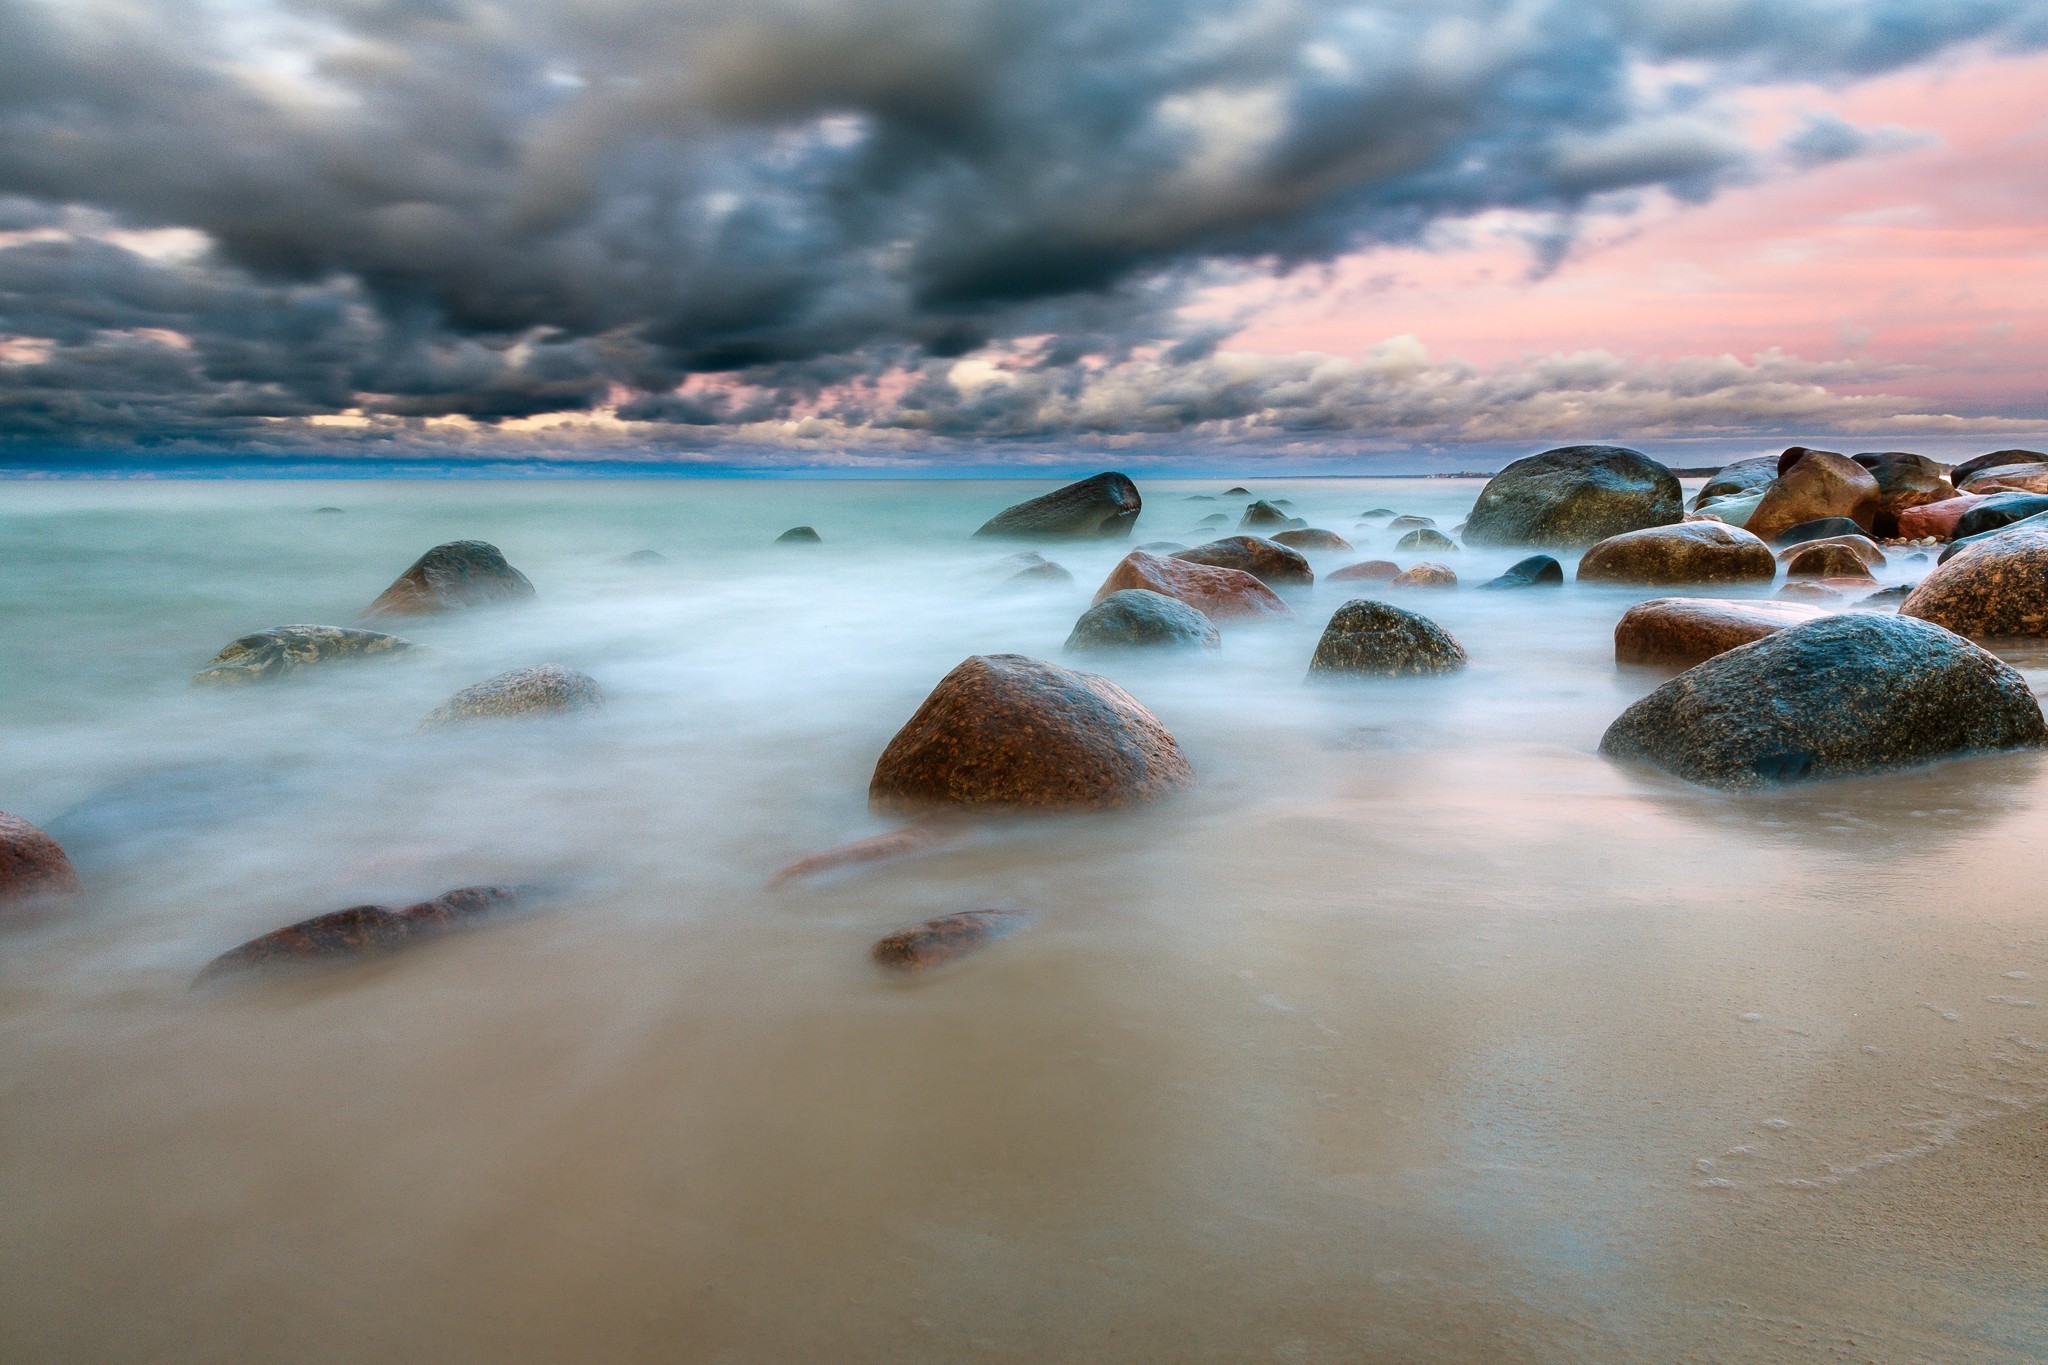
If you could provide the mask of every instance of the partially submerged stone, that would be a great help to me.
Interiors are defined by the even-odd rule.
[[[1486,483],[1468,519],[1464,534],[1468,544],[1579,548],[1631,530],[1680,522],[1683,512],[1681,484],[1669,469],[1637,451],[1615,446],[1574,446],[1554,449],[1513,462]]]
[[[1344,677],[1423,675],[1453,672],[1464,667],[1468,659],[1463,648],[1450,633],[1426,617],[1380,602],[1360,599],[1346,603],[1333,614],[1318,643],[1309,668],[1310,680]]]
[[[1945,540],[1956,536],[1961,518],[1971,509],[1986,500],[1984,495],[1964,493],[1939,502],[1924,504],[1906,509],[1898,515],[1900,537],[1917,540],[1932,537]]]
[[[1389,582],[1400,573],[1399,565],[1392,561],[1375,559],[1352,564],[1331,572],[1324,577],[1330,582]]]
[[[1174,558],[1190,563],[1241,570],[1274,587],[1311,585],[1316,577],[1306,558],[1297,550],[1264,538],[1240,535],[1221,539],[1176,553]]]
[[[1354,547],[1345,538],[1331,531],[1315,528],[1302,528],[1276,532],[1271,538],[1273,542],[1300,551],[1320,551],[1351,552]]]
[[[1501,590],[1545,586],[1561,586],[1564,581],[1562,566],[1555,558],[1547,555],[1534,555],[1519,561],[1493,579],[1479,586],[1483,589]]]
[[[1776,544],[1779,534],[1796,525],[1813,520],[1839,517],[1856,523],[1852,530],[1869,533],[1884,502],[1875,475],[1852,459],[1836,453],[1793,447],[1783,457],[1779,476],[1745,524],[1747,529],[1764,541]]]
[[[1241,570],[1194,563],[1178,557],[1157,556],[1135,550],[1116,565],[1094,596],[1098,603],[1114,592],[1129,589],[1146,589],[1183,601],[1214,621],[1291,617],[1294,611],[1259,579]]]
[[[1197,609],[1173,597],[1145,589],[1128,589],[1115,592],[1092,605],[1077,621],[1063,648],[1070,653],[1110,653],[1134,650],[1197,650],[1218,648],[1221,638],[1215,625]]]
[[[1933,569],[1899,608],[1901,615],[1926,620],[1961,635],[1990,638],[2048,635],[2048,525],[2021,524],[1986,535]]]
[[[1669,585],[1773,581],[1778,567],[1768,547],[1748,531],[1715,522],[1689,522],[1638,530],[1607,538],[1588,549],[1579,563],[1576,576],[1579,582],[1639,585]]]
[[[2020,492],[2001,492],[1979,497],[1952,523],[1951,534],[1957,538],[1968,538],[1999,530],[2048,511],[2048,494]]]
[[[1441,564],[1425,561],[1412,566],[1398,574],[1387,585],[1394,588],[1444,588],[1455,587],[1458,581],[1456,573],[1449,567]]]
[[[2004,449],[1973,458],[1956,465],[1950,472],[1951,481],[1959,490],[1978,475],[2000,467],[2048,463],[2048,453],[2023,449]]]
[[[1457,551],[1458,547],[1450,538],[1434,528],[1422,527],[1409,532],[1398,541],[1395,548],[1399,552]]]
[[[1869,538],[1859,534],[1845,534],[1826,538],[1796,542],[1779,551],[1776,557],[1779,564],[1789,566],[1811,551],[1826,549],[1836,549],[1844,552],[1865,568],[1874,569],[1885,567],[1888,561],[1885,551]],[[1850,570],[1851,576],[1855,575],[1855,570]]]
[[[1647,762],[1690,782],[1733,790],[1902,768],[1954,756],[2048,745],[2048,726],[2023,676],[1983,649],[1925,620],[1870,613],[1846,613],[1794,626],[1718,655],[1677,676],[1625,710],[1604,735],[1600,750],[1611,758]]]
[[[536,595],[532,584],[492,545],[482,541],[466,540],[442,544],[426,552],[369,606],[360,618],[366,621],[382,617],[424,615],[494,603],[530,599]]]
[[[885,936],[873,945],[870,956],[880,965],[900,971],[920,971],[954,962],[1025,926],[1030,917],[1023,911],[979,909],[936,917]]]
[[[1622,616],[1614,631],[1615,658],[1618,664],[1684,669],[1785,628],[1821,618],[1828,612],[1818,605],[1776,600],[1692,598],[1656,598],[1632,605]]]
[[[878,809],[913,812],[950,809],[1104,809],[1153,801],[1193,781],[1193,771],[1172,736],[1134,697],[1109,680],[1019,655],[971,656],[946,675],[880,755],[870,786],[870,804]]]
[[[562,715],[603,705],[603,690],[588,675],[556,665],[547,664],[512,670],[458,691],[423,719],[422,728],[432,729],[471,721],[545,715]]]
[[[1125,475],[1114,471],[1102,473],[1002,510],[977,530],[976,536],[1003,536],[1023,538],[1122,538],[1128,535],[1143,506],[1136,485]]]
[[[27,819],[0,811],[0,905],[25,903],[81,894],[81,886],[69,858],[55,840]]]
[[[1775,551],[1782,551],[1802,544],[1848,536],[1865,537],[1866,528],[1846,517],[1829,516],[1799,523],[1784,529],[1771,539],[1770,546]]]
[[[1718,499],[1756,494],[1758,498],[1778,474],[1779,456],[1760,456],[1737,461],[1721,468],[1705,483],[1693,502],[1694,509],[1703,509],[1705,505]]]
[[[775,544],[822,544],[822,537],[813,527],[806,525],[797,525],[786,530],[776,537]]]
[[[515,892],[495,885],[459,888],[435,898],[396,910],[376,905],[362,905],[320,915],[265,934],[215,958],[198,974],[194,986],[227,975],[267,966],[313,962],[389,952],[469,924],[489,913],[512,907],[518,901]]]
[[[1850,537],[1841,537],[1797,547],[1786,552],[1785,566],[1788,577],[1873,582],[1869,565],[1856,549],[1844,543]]]
[[[1980,472],[1969,481],[1967,491],[1985,494],[2014,491],[2036,493],[2048,492],[2048,462],[2001,466]]]
[[[1239,522],[1239,530],[1254,530],[1268,528],[1284,528],[1293,524],[1296,520],[1288,511],[1273,503],[1265,501],[1255,501],[1247,507]]]
[[[418,648],[412,641],[380,632],[322,625],[298,624],[275,627],[240,637],[220,650],[191,680],[201,686],[236,686],[288,677],[315,666],[339,661],[371,658]]]

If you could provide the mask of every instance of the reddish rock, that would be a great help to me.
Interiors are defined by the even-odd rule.
[[[215,958],[198,976],[195,985],[225,974],[282,962],[306,962],[391,950],[457,928],[493,910],[509,907],[517,901],[514,893],[498,886],[458,888],[434,899],[396,910],[374,905],[362,905],[324,914],[265,934]]]
[[[1021,927],[1029,918],[1024,912],[989,909],[979,909],[937,917],[885,936],[874,944],[870,956],[879,964],[896,970],[917,971],[950,963]]]
[[[0,811],[0,904],[80,894],[82,888],[67,856],[55,840],[31,822]]]
[[[1995,467],[1980,472],[1969,480],[1966,491],[1985,495],[2000,492],[2048,493],[2048,463],[2029,464]]]
[[[1458,581],[1455,572],[1447,566],[1430,562],[1421,562],[1400,573],[1388,582],[1390,587],[1419,587],[1426,588],[1455,587]]]
[[[1843,600],[1842,594],[1823,583],[1810,580],[1787,582],[1774,596],[1779,599],[1804,602],[1834,604]]]
[[[1173,557],[1186,562],[1243,571],[1274,587],[1312,585],[1315,576],[1305,557],[1296,550],[1275,541],[1247,535],[1236,535],[1178,552]]]
[[[1292,617],[1292,609],[1258,578],[1241,570],[1200,564],[1178,558],[1133,551],[1114,568],[1093,599],[1097,604],[1116,591],[1145,588],[1185,602],[1214,620]]]
[[[947,808],[1102,809],[1152,801],[1192,782],[1194,774],[1173,737],[1146,708],[1111,681],[1019,655],[972,656],[949,673],[884,749],[870,785],[870,806],[885,810],[924,811]]]
[[[1847,458],[1838,452],[1824,451],[1802,446],[1790,446],[1777,458],[1776,469],[1777,476],[1781,476],[1787,472],[1801,459],[1810,454],[1828,455],[1838,459]]]
[[[1883,568],[1888,561],[1884,550],[1869,538],[1859,535],[1841,535],[1796,543],[1778,552],[1776,557],[1779,564],[1788,565],[1808,550],[1826,546],[1845,550],[1867,568]],[[1852,569],[1848,576],[1858,576]]]
[[[1898,532],[1901,538],[1918,540],[1931,536],[1943,540],[1951,539],[1956,534],[1956,525],[1962,515],[1984,500],[1984,494],[1964,493],[1936,502],[1926,503],[1903,510],[1898,514]]]
[[[1623,615],[1614,632],[1616,662],[1623,664],[1686,668],[1781,629],[1828,614],[1820,607],[1796,602],[1697,598],[1658,598],[1635,604]]]
[[[768,881],[767,889],[777,889],[792,882],[844,867],[885,861],[931,850],[958,841],[964,829],[956,822],[928,821],[918,823],[807,855],[779,869]]]
[[[360,619],[431,614],[495,602],[534,598],[533,585],[492,545],[479,541],[456,541],[433,547],[394,581],[365,611]]]
[[[1869,583],[1874,580],[1868,565],[1853,548],[1840,542],[1850,538],[1844,537],[1795,547],[1787,552],[1786,569],[1790,578],[1829,580],[1831,585],[1837,580]]]
[[[1346,566],[1325,575],[1327,582],[1354,581],[1385,582],[1394,579],[1400,572],[1399,566],[1392,561],[1380,560],[1369,560]]]
[[[1805,450],[1775,479],[1744,526],[1762,541],[1771,541],[1788,528],[1809,521],[1838,516],[1852,521],[1865,532],[1871,531],[1883,500],[1875,475],[1850,458],[1830,452]]]
[[[1961,635],[1992,638],[2048,635],[2048,529],[2022,525],[1993,533],[1963,548],[1929,574],[1899,608],[1900,614],[1929,621]]]
[[[1884,536],[1897,536],[1899,516],[1908,509],[1953,497],[1956,491],[1942,465],[1919,454],[1893,451],[1856,454],[1853,459],[1871,472],[1879,485],[1880,505],[1874,519],[1874,533]]]
[[[1579,582],[1643,585],[1668,585],[1731,582],[1769,582],[1776,577],[1776,564],[1767,545],[1746,530],[1713,522],[1687,522],[1632,531],[1604,539],[1587,550],[1579,564],[1576,575]]]

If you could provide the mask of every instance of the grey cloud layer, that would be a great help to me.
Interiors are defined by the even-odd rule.
[[[691,430],[785,417],[837,392],[1015,337],[1052,338],[1037,354],[1051,386],[1084,384],[1080,362],[1163,341],[1190,367],[1218,338],[1182,335],[1172,308],[1206,271],[1235,262],[1303,264],[1376,242],[1415,241],[1441,222],[1501,206],[1569,214],[1595,197],[1658,185],[1695,200],[1760,168],[1719,112],[1719,98],[1758,79],[1855,79],[1965,41],[2038,42],[2048,27],[2040,0],[1224,0],[1049,3],[1044,0],[505,0],[309,0],[295,4],[0,0],[0,318],[0,332],[22,338],[0,363],[0,438],[29,443],[273,439],[277,422],[354,408],[399,418],[508,418],[622,402],[622,415]],[[1864,153],[1898,136],[1820,120],[1787,141],[1784,159],[1804,166]],[[197,255],[130,250],[119,232],[171,227],[204,233]],[[674,396],[677,383],[706,372],[745,379],[744,402]],[[936,424],[971,431],[970,403]]]

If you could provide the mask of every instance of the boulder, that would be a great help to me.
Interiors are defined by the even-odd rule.
[[[1224,491],[1226,496],[1250,496],[1250,490],[1241,486],[1234,486]]]
[[[1624,613],[1614,632],[1615,661],[1620,664],[1684,669],[1785,628],[1827,615],[1822,607],[1798,602],[1701,598],[1657,598],[1634,604]]]
[[[1776,561],[1787,566],[1808,550],[1820,547],[1836,547],[1846,550],[1868,569],[1884,568],[1888,561],[1884,550],[1873,541],[1859,534],[1845,534],[1816,540],[1797,542],[1778,552]],[[1850,576],[1861,576],[1851,571]]]
[[[1909,584],[1897,584],[1864,596],[1856,605],[1860,608],[1894,608],[1905,601],[1917,585]]]
[[[629,553],[613,561],[622,566],[640,568],[657,566],[667,563],[667,558],[658,552],[650,549],[641,549]]]
[[[1142,501],[1134,482],[1119,472],[1105,472],[1003,510],[979,528],[975,535],[1022,538],[1125,538],[1141,512]]]
[[[1780,551],[1804,543],[1847,536],[1866,537],[1864,529],[1851,519],[1840,517],[1827,517],[1797,524],[1781,531],[1771,542],[1772,548]]]
[[[1600,750],[1611,758],[1648,762],[1691,782],[1731,789],[1888,770],[1955,756],[2048,744],[2048,724],[2021,674],[1976,645],[1925,620],[1871,613],[1846,613],[1792,626],[1706,660],[1627,708],[1604,735]]]
[[[1883,501],[1875,475],[1853,460],[1838,454],[1795,447],[1787,452],[1788,463],[1745,524],[1748,530],[1766,542],[1774,542],[1781,533],[1799,524],[1825,518],[1844,518],[1855,523],[1854,530],[1869,534]]]
[[[1507,589],[1563,585],[1564,579],[1561,564],[1549,555],[1534,555],[1517,562],[1495,578],[1479,586],[1483,589]]]
[[[2048,528],[2048,512],[2013,522],[2002,528],[1955,539],[1942,548],[1937,560],[1937,564],[1945,564],[1955,557],[1992,536],[2018,528]]]
[[[970,656],[947,675],[881,753],[871,782],[870,805],[880,810],[915,811],[962,807],[1065,809],[1102,809],[1151,801],[1192,782],[1193,772],[1171,734],[1134,698],[1110,681],[1019,655]]]
[[[1405,531],[1419,529],[1433,529],[1436,525],[1432,518],[1416,515],[1400,515],[1389,520],[1386,529]]]
[[[1333,532],[1315,528],[1306,528],[1280,531],[1271,537],[1273,542],[1300,551],[1319,551],[1352,552],[1353,546],[1347,540]]]
[[[1225,514],[1215,513],[1204,517],[1195,524],[1197,528],[1208,526],[1220,526],[1227,525],[1229,520]]]
[[[1324,577],[1330,582],[1348,582],[1355,581],[1384,582],[1392,580],[1401,571],[1395,562],[1383,560],[1369,560],[1349,565],[1334,571]]]
[[[2048,525],[2022,524],[1997,531],[1975,541],[1931,571],[1900,607],[1901,615],[1926,620],[1962,635],[1991,638],[2048,635]]]
[[[1875,533],[1882,536],[1899,535],[1899,516],[1909,508],[1941,501],[1954,496],[1956,491],[1942,465],[1923,456],[1906,452],[1873,452],[1854,455],[1853,460],[1871,472],[1879,486],[1880,504],[1872,525]]]
[[[511,670],[459,691],[423,719],[422,728],[435,728],[477,720],[564,714],[603,705],[601,687],[587,675],[557,665],[548,664]]]
[[[1826,455],[1837,459],[1846,458],[1840,452],[1824,451],[1802,446],[1790,446],[1777,457],[1776,467],[1777,475],[1781,476],[1788,471],[1801,459],[1810,454]]]
[[[1816,580],[1797,580],[1787,582],[1773,597],[1784,600],[1833,605],[1842,602],[1843,594],[1831,586]]]
[[[1951,534],[1956,538],[1971,537],[1998,530],[2048,511],[2048,494],[2020,492],[2001,492],[1983,496],[1956,519]]]
[[[1021,587],[1071,584],[1074,580],[1071,572],[1056,562],[1049,560],[1022,568],[1005,580],[1005,586]]]
[[[468,540],[445,543],[428,551],[394,581],[361,615],[364,621],[390,616],[424,615],[506,601],[532,599],[536,592],[528,579],[509,564],[497,547],[481,541]]]
[[[1030,917],[1023,911],[980,909],[940,916],[885,936],[873,945],[870,956],[877,964],[900,971],[918,971],[951,963],[1024,926]]]
[[[1177,553],[1174,557],[1185,562],[1239,570],[1250,574],[1270,586],[1306,586],[1314,583],[1314,574],[1305,557],[1296,550],[1263,538],[1239,535],[1222,539]]]
[[[1138,649],[1196,650],[1217,648],[1221,639],[1215,625],[1197,609],[1175,598],[1150,590],[1125,588],[1097,601],[1078,619],[1063,648],[1070,653],[1104,653]]]
[[[1113,569],[1093,599],[1098,603],[1114,592],[1126,589],[1148,589],[1187,603],[1214,621],[1293,616],[1292,609],[1255,576],[1240,570],[1194,563],[1178,557],[1157,556],[1134,550]]]
[[[1382,507],[1377,507],[1358,514],[1358,519],[1362,520],[1391,519],[1396,516],[1395,510]]]
[[[13,904],[81,894],[81,886],[67,855],[55,840],[31,822],[11,814],[0,812],[0,904]]]
[[[372,658],[410,650],[418,646],[398,636],[371,631],[321,625],[283,625],[241,637],[221,649],[191,680],[201,686],[237,686],[291,676],[313,667],[342,660]]]
[[[1768,547],[1748,531],[1713,522],[1692,522],[1631,531],[1602,540],[1584,553],[1576,572],[1578,582],[1653,585],[1773,581],[1777,566]]]
[[[1949,471],[1952,484],[1960,489],[1973,477],[1987,470],[2003,466],[2048,463],[2048,453],[2022,449],[2009,449],[1989,453],[1963,462]]]
[[[1318,643],[1309,668],[1309,679],[1354,676],[1392,676],[1448,673],[1464,667],[1468,659],[1462,646],[1446,631],[1428,618],[1377,601],[1357,600],[1345,603],[1330,619]]]
[[[1397,542],[1396,552],[1455,551],[1459,548],[1451,539],[1433,528],[1424,527],[1410,531]]]
[[[798,525],[788,529],[776,537],[775,544],[817,544],[823,539],[815,529],[807,525]]]
[[[494,886],[457,888],[437,898],[396,910],[376,905],[363,905],[324,914],[263,935],[215,958],[199,973],[195,986],[224,975],[272,965],[308,962],[389,951],[462,927],[493,911],[509,908],[518,901],[514,891]]]
[[[1984,500],[1983,495],[1964,493],[1938,502],[1922,504],[1902,511],[1898,519],[1900,536],[1909,539],[1937,538],[1945,540],[1954,537],[1961,517]]]
[[[1468,544],[1582,547],[1628,531],[1680,522],[1684,512],[1680,484],[1670,470],[1638,452],[1614,446],[1577,446],[1554,449],[1513,462],[1485,484],[1467,522],[1465,536]]]
[[[1760,495],[1778,475],[1779,456],[1762,456],[1744,459],[1722,467],[1706,483],[1693,500],[1694,509],[1703,510],[1705,504],[1720,498],[1750,494]]]
[[[1791,548],[1785,552],[1787,576],[1791,578],[1829,580],[1832,587],[1835,580],[1874,582],[1869,566],[1859,553],[1846,543],[1848,536]]]
[[[1295,520],[1288,512],[1269,502],[1256,500],[1246,509],[1241,518],[1238,529],[1243,530],[1285,527]]]
[[[1980,493],[2009,492],[2048,492],[2048,462],[1996,466],[1980,471],[1969,478],[1964,486],[1964,491]]]
[[[1425,561],[1416,564],[1398,574],[1388,582],[1389,587],[1439,588],[1457,586],[1457,577],[1454,571],[1445,565]]]
[[[1736,526],[1744,526],[1761,503],[1766,490],[1758,489],[1742,493],[1724,495],[1697,505],[1687,519],[1708,518]]]

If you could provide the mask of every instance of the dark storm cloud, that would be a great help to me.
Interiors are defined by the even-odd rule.
[[[1597,198],[1658,186],[1693,201],[1761,169],[1714,99],[1758,79],[1855,79],[1972,39],[2017,42],[2043,32],[2041,0],[1192,0],[767,0],[157,0],[0,0],[0,331],[20,339],[0,362],[0,431],[28,440],[262,439],[320,412],[495,420],[619,403],[622,416],[692,428],[764,420],[899,371],[916,392],[924,357],[963,357],[991,343],[1034,337],[1041,368],[1119,361],[1157,341],[1192,363],[1214,350],[1216,332],[1187,335],[1172,317],[1184,289],[1220,264],[1302,265],[1374,242],[1415,242],[1444,221],[1500,207],[1570,218]],[[1862,153],[1857,129],[1815,122],[1784,147],[1796,166]],[[947,425],[1014,419],[994,396],[951,407]],[[704,373],[742,376],[746,397],[671,392]],[[180,254],[120,236],[168,228],[204,234]]]

